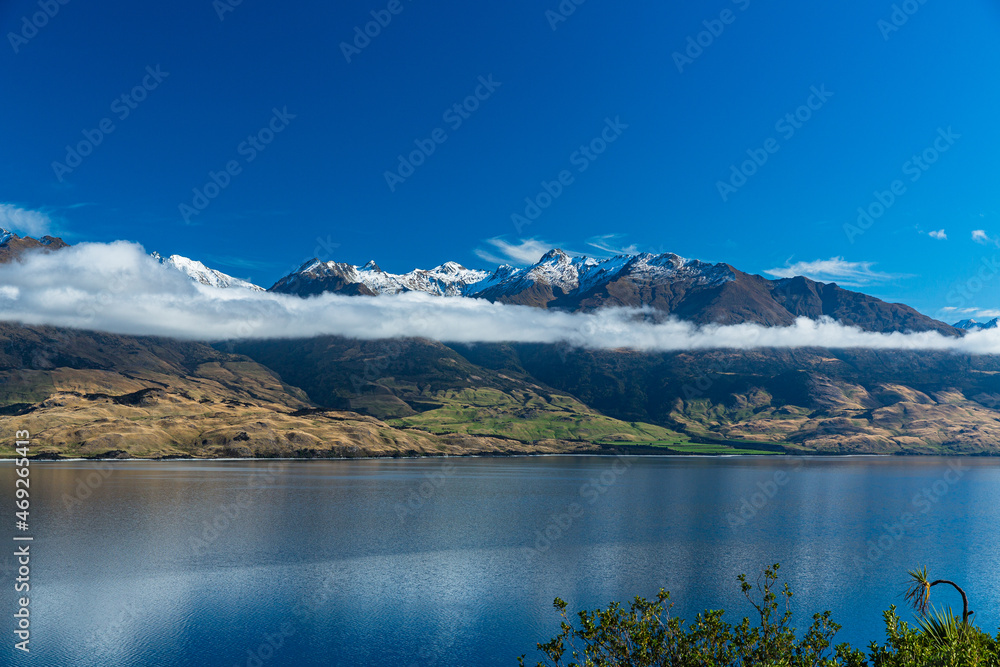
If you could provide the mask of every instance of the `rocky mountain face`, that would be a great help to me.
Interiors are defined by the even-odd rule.
[[[371,261],[362,267],[333,262],[311,261],[273,286],[270,291],[304,296],[328,292],[371,295],[392,294],[407,291],[420,291],[435,295],[477,298],[504,303],[573,311],[591,311],[606,307],[651,307],[659,312],[701,324],[736,324],[748,322],[769,326],[791,325],[797,317],[830,317],[845,324],[876,332],[937,331],[946,335],[961,335],[955,328],[923,315],[906,305],[888,303],[868,295],[801,277],[773,280],[745,273],[725,263],[711,264],[670,254],[623,255],[601,260],[584,257],[572,257],[559,250],[551,250],[532,266],[518,269],[505,264],[490,272],[471,270],[451,262],[429,270],[416,270],[406,274],[388,274]]]
[[[54,251],[68,246],[62,239],[46,235],[37,240],[31,237],[21,237],[6,229],[0,228],[0,263],[5,263],[15,260],[27,251],[32,250]]]

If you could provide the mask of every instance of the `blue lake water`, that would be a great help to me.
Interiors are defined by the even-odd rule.
[[[32,463],[31,662],[13,648],[13,546],[1,561],[3,632],[0,663],[42,666],[174,665],[267,666],[358,665],[443,666],[511,665],[559,630],[552,599],[561,596],[575,609],[654,594],[662,586],[672,592],[675,614],[689,618],[704,608],[726,608],[733,623],[751,610],[740,598],[736,577],[778,561],[795,594],[794,609],[800,619],[827,608],[844,627],[837,639],[863,644],[882,637],[881,611],[900,604],[907,570],[919,564],[966,586],[979,625],[995,632],[1000,616],[993,603],[1000,595],[1000,460],[925,458],[655,458],[549,457],[542,458],[348,461]],[[12,516],[14,467],[0,464],[0,489]],[[959,605],[957,595],[935,589],[934,600]]]

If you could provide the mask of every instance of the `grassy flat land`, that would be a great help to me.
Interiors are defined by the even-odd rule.
[[[599,414],[571,397],[563,395],[544,395],[528,390],[501,391],[494,389],[484,388],[440,392],[424,397],[442,406],[413,416],[389,420],[390,424],[401,428],[416,429],[435,434],[461,434],[507,438],[528,442],[554,439],[593,442],[612,441],[618,443],[658,441],[662,442],[685,443],[689,440],[686,436],[656,425],[639,422],[626,422]]]

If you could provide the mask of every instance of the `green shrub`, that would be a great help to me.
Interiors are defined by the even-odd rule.
[[[779,565],[775,565],[762,573],[754,585],[740,574],[740,588],[755,611],[753,618],[744,618],[736,627],[726,622],[722,610],[709,610],[697,615],[691,624],[670,615],[670,594],[662,589],[652,601],[637,596],[628,606],[613,602],[607,609],[578,612],[575,625],[570,620],[565,602],[557,598],[554,605],[562,617],[561,632],[550,641],[536,645],[544,657],[537,667],[836,667],[949,667],[1000,666],[1000,636],[992,637],[949,611],[928,613],[925,606],[915,628],[901,621],[894,606],[884,613],[886,640],[882,646],[873,641],[865,653],[846,644],[832,645],[840,626],[831,620],[829,611],[814,615],[810,627],[800,636],[791,625],[791,592],[787,584],[777,588]],[[524,655],[519,660],[520,666],[526,665]]]

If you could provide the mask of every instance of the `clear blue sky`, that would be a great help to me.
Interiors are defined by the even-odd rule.
[[[1000,275],[974,280],[982,261],[1000,254],[1000,87],[1000,5],[994,0],[928,1],[891,32],[893,2],[772,3],[750,0],[686,3],[585,1],[564,21],[554,22],[559,0],[485,4],[418,0],[278,3],[246,0],[220,15],[221,0],[149,3],[68,1],[35,32],[23,22],[41,10],[37,0],[0,3],[4,39],[0,47],[0,200],[8,211],[41,211],[69,241],[133,239],[151,250],[188,256],[268,286],[298,262],[312,256],[358,263],[375,258],[386,270],[403,271],[453,260],[487,268],[491,256],[521,258],[546,244],[597,254],[619,248],[675,252],[760,273],[792,266],[952,320],[940,307],[1000,309]],[[898,178],[907,189],[870,228],[850,239],[843,227]],[[384,174],[439,127],[447,138],[410,176],[390,187]],[[510,218],[565,169],[573,179],[532,224],[516,227]],[[185,221],[179,208],[232,160],[237,172],[204,210]],[[718,184],[754,150],[760,158],[769,137],[776,152],[724,202]],[[389,4],[400,12],[347,62],[342,44]],[[71,172],[54,165],[107,118],[114,128]],[[905,163],[926,149],[949,127],[962,138],[937,142],[949,148],[914,183]],[[604,133],[617,139],[593,160],[573,152],[602,135],[608,118],[629,126]],[[296,116],[273,121],[280,131],[261,151],[242,143],[272,122],[274,108]],[[811,101],[816,109],[793,132],[775,122]],[[709,27],[720,34],[700,36],[706,46],[679,70],[676,56]],[[479,89],[472,113],[442,115]],[[826,101],[810,97],[813,86],[833,93]],[[499,88],[480,87],[492,75]],[[973,290],[956,294],[971,278]]]

